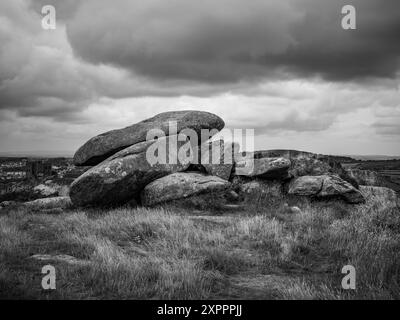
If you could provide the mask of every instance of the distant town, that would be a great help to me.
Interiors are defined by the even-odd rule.
[[[0,158],[0,182],[8,182],[19,181],[29,179],[34,179],[39,180],[49,176],[56,176],[59,178],[68,178],[69,176],[73,177],[76,170],[72,163],[72,159],[68,158],[34,159],[36,158]]]
[[[76,178],[84,172],[87,168],[78,168],[74,166],[71,158],[57,157],[59,158],[42,158],[20,157],[0,157],[0,201],[11,200],[24,200],[31,199],[33,195],[33,191],[34,186],[50,181],[58,185],[68,185]]]

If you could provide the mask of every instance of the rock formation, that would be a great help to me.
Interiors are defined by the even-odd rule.
[[[229,180],[232,172],[235,157],[239,150],[240,145],[233,143],[225,143],[224,140],[219,140],[208,143],[206,143],[205,146],[200,146],[199,151],[199,157],[201,165],[205,170],[208,174],[216,176],[221,178],[225,180]]]
[[[60,190],[61,192],[62,187],[54,184],[53,185],[49,184],[39,184],[33,188],[34,193],[39,195],[42,197],[52,197],[60,195]]]
[[[263,150],[254,152],[254,158],[256,159],[261,158],[278,157],[290,160],[290,166],[288,170],[289,177],[296,177],[308,175],[312,176],[316,175],[333,174],[338,176],[351,184],[356,188],[358,188],[357,181],[349,175],[339,162],[335,161],[334,158],[329,156],[308,152],[293,150]]]
[[[32,201],[26,202],[25,201],[24,206],[30,209],[49,209],[60,208],[65,209],[71,207],[72,205],[71,199],[68,197],[52,197],[50,198],[45,198],[39,199]]]
[[[364,202],[364,196],[358,189],[357,181],[331,157],[312,153],[293,150],[266,150],[244,153],[238,153],[239,146],[220,140],[210,142],[199,138],[202,128],[209,131],[209,138],[223,128],[225,122],[217,116],[210,113],[197,111],[179,111],[163,113],[123,129],[107,132],[91,139],[76,152],[74,160],[77,165],[95,165],[71,183],[70,196],[74,206],[102,206],[134,203],[139,205],[152,206],[178,200],[218,194],[222,195],[221,202],[239,202],[258,193],[264,196],[279,199],[292,196],[316,199],[340,199],[353,204]],[[165,131],[154,140],[147,140],[147,132],[152,129]],[[156,149],[153,157],[158,158],[162,154],[167,155],[166,161],[156,161],[148,156]],[[187,134],[190,130],[196,134],[197,144],[193,144],[193,137]],[[177,130],[171,130],[170,121],[175,121]],[[164,145],[164,150],[159,149],[158,145]],[[192,157],[180,157],[189,153]],[[175,155],[176,161],[170,161]]]
[[[157,163],[153,165],[149,162],[147,151],[155,143],[159,144],[160,148],[167,147],[164,151],[168,156],[170,142],[175,136],[161,138],[157,140],[147,141],[138,143],[120,151],[96,166],[88,170],[71,184],[70,192],[70,196],[74,204],[81,206],[93,204],[98,205],[108,205],[121,204],[126,202],[133,198],[139,197],[142,190],[145,186],[154,180],[175,172],[182,171],[188,168],[189,163],[171,163],[167,157],[165,163]],[[189,142],[185,141],[178,141],[178,148]],[[165,140],[165,143],[161,141]]]
[[[79,148],[74,157],[74,164],[79,166],[96,165],[100,163],[117,152],[130,146],[146,141],[149,130],[159,130],[165,133],[165,136],[177,134],[185,129],[192,129],[200,136],[201,129],[213,130],[211,129],[221,130],[224,126],[224,121],[216,115],[207,112],[197,111],[172,111],[159,114],[151,118],[121,129],[114,130],[106,132],[92,138]],[[172,122],[177,123],[176,132],[170,132]]]
[[[254,158],[254,159],[250,156],[243,159],[240,159],[235,162],[235,170],[234,175],[240,176],[255,177],[267,179],[278,179],[283,180],[288,178],[288,170],[291,164],[290,160],[283,158]]]
[[[293,195],[308,196],[319,198],[327,198],[338,197],[343,199],[350,203],[362,203],[365,199],[359,190],[358,190],[349,183],[334,175],[321,175],[317,176],[303,176],[295,178],[290,182],[288,193]]]
[[[228,189],[230,185],[229,182],[216,176],[206,175],[195,172],[178,172],[156,180],[147,185],[142,192],[141,197],[142,204],[146,206],[152,206],[157,204],[189,197],[203,193],[210,193],[224,191]]]

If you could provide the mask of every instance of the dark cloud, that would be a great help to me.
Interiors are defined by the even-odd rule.
[[[268,54],[259,59],[260,64],[271,65],[280,65],[300,76],[305,76],[318,74],[329,80],[339,81],[344,80],[355,80],[368,77],[387,77],[394,78],[399,70],[400,52],[400,2],[393,0],[384,1],[374,0],[355,0],[350,3],[356,8],[357,16],[357,30],[344,30],[340,27],[342,15],[338,14],[347,1],[326,1],[304,0],[297,3],[299,10],[306,10],[304,18],[294,24],[291,29],[291,33],[296,40],[296,44],[290,45],[284,53],[278,54]]]
[[[336,144],[336,150],[351,150],[355,147],[365,150],[371,146],[385,150],[398,149],[399,91],[400,2],[396,0],[351,0],[357,11],[357,30],[344,31],[340,26],[342,6],[350,3],[340,0],[206,0],[202,1],[180,0],[113,0],[14,0],[0,2],[0,141],[0,149],[31,148],[45,144],[57,149],[61,145],[73,150],[91,136],[138,121],[168,110],[196,109],[213,112],[221,116],[230,128],[252,128],[265,137],[276,136],[276,148],[301,146],[330,148]],[[57,29],[50,31],[41,29],[41,6],[53,3],[57,11]],[[268,140],[262,140],[262,148],[270,148]],[[358,136],[366,137],[364,147],[360,144]],[[286,133],[293,141],[282,138]]]
[[[29,0],[29,7],[34,10],[37,14],[41,14],[42,7],[46,5],[53,5],[56,9],[56,18],[60,21],[64,21],[73,17],[80,6],[84,0]]]
[[[208,83],[231,82],[242,80],[282,77],[288,73],[303,77],[318,75],[330,80],[350,80],[368,77],[394,77],[399,67],[400,45],[400,2],[396,0],[355,0],[351,2],[357,9],[357,30],[342,30],[341,25],[341,9],[348,1],[316,0],[275,0],[269,1],[257,0],[249,2],[237,1],[206,1],[196,2],[184,0],[166,1],[158,0],[144,1],[116,0],[110,6],[108,1],[84,1],[72,19],[67,21],[67,30],[70,41],[76,53],[90,62],[112,64],[158,79],[190,79]]]
[[[205,97],[226,92],[235,92],[254,96],[275,94],[260,89],[259,83],[266,80],[302,78],[319,74],[327,79],[339,81],[367,77],[393,77],[398,69],[400,47],[399,36],[400,13],[398,0],[353,0],[357,10],[358,30],[345,32],[340,26],[342,0],[269,0],[255,0],[250,3],[239,0],[204,1],[198,2],[183,0],[164,1],[160,0],[140,1],[116,0],[111,3],[105,0],[70,1],[16,0],[1,5],[3,23],[0,27],[0,109],[17,108],[25,116],[45,115],[69,121],[86,106],[104,96],[116,99],[135,96],[169,96],[190,95]],[[40,28],[41,6],[52,3],[57,9],[58,26],[56,31],[48,32]],[[292,92],[285,92],[286,98]]]
[[[299,16],[289,5],[281,1],[270,1],[256,0],[251,3],[231,0],[198,2],[177,0],[166,2],[162,0],[141,2],[137,1],[116,0],[111,9],[108,1],[87,1],[80,9],[76,16],[67,23],[67,30],[70,42],[76,53],[88,61],[95,63],[107,63],[122,67],[154,78],[196,80],[210,83],[235,81],[265,74],[265,70],[245,59],[241,61],[242,57],[247,55],[258,56],[265,53],[273,53],[283,51],[292,41],[288,28],[290,23],[295,21]],[[271,69],[271,74],[275,71]]]

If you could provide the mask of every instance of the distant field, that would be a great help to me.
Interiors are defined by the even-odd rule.
[[[386,177],[390,178],[393,182],[398,183],[400,184],[400,170],[378,170],[377,172]]]
[[[343,167],[348,168],[356,168],[364,170],[376,171],[381,175],[387,178],[393,184],[389,186],[397,192],[400,192],[400,160],[379,160],[377,161],[363,161],[351,163],[342,163]]]
[[[357,165],[360,169],[371,170],[379,171],[384,170],[400,170],[400,160],[388,160],[384,161],[365,161],[357,162]]]

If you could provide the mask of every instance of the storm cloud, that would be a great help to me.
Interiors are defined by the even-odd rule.
[[[241,0],[196,1],[186,0],[151,0],[147,1],[125,0],[15,0],[0,2],[0,146],[2,150],[24,150],[45,143],[51,150],[62,146],[71,151],[93,135],[140,121],[157,113],[172,110],[196,109],[214,112],[223,118],[229,128],[254,128],[260,138],[259,148],[306,148],[311,151],[322,152],[350,153],[356,150],[361,153],[393,153],[399,148],[400,68],[400,2],[395,0],[254,0],[245,2]],[[57,16],[57,30],[41,29],[41,7],[49,4],[55,5]],[[357,13],[357,30],[342,30],[342,6],[352,3]]]
[[[105,0],[91,0],[84,2],[75,16],[67,22],[67,32],[69,40],[75,52],[89,62],[112,64],[155,78],[197,80],[203,82],[231,82],[269,77],[273,78],[287,76],[307,77],[319,75],[326,79],[335,81],[358,79],[368,77],[394,77],[398,71],[400,51],[400,4],[397,0],[356,0],[351,2],[357,8],[357,30],[342,30],[341,25],[341,8],[348,2],[327,0],[286,0],[254,0],[249,3],[240,0],[196,1],[175,0],[166,2],[162,0],[141,1],[117,0],[110,7]]]

